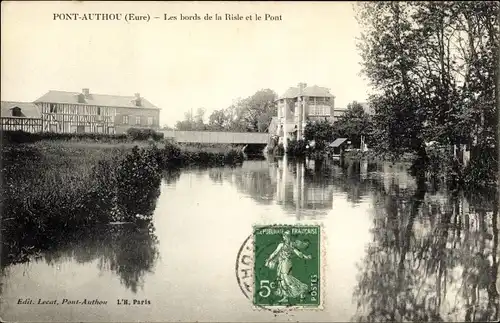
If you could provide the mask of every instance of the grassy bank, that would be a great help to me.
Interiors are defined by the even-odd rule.
[[[2,165],[1,170],[2,180],[1,203],[3,208],[1,228],[2,238],[2,265],[21,261],[31,252],[47,250],[59,244],[63,240],[80,235],[101,225],[106,225],[112,222],[130,222],[138,228],[147,228],[151,226],[152,215],[159,195],[160,182],[163,174],[170,170],[189,165],[235,165],[243,161],[243,154],[240,150],[229,147],[186,147],[168,143],[161,145],[146,142],[109,143],[111,142],[43,140],[27,144],[7,144],[2,147]]]

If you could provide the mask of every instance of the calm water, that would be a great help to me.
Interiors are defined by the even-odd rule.
[[[258,160],[245,162],[240,168],[217,168],[201,170],[187,170],[164,176],[154,215],[154,232],[132,230],[126,227],[114,226],[59,248],[30,258],[28,262],[9,266],[3,271],[1,317],[8,321],[289,321],[414,320],[475,321],[498,319],[498,226],[492,195],[421,188],[406,171],[407,165],[353,163],[349,164]],[[279,314],[255,311],[240,290],[235,277],[235,263],[239,247],[251,233],[252,225],[274,223],[323,223],[326,238],[324,311]],[[17,304],[20,300],[39,300],[92,300],[107,301],[107,305],[35,305]],[[148,300],[150,305],[126,306],[116,304],[119,299]]]

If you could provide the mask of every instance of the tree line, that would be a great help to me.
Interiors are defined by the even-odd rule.
[[[457,145],[460,150],[462,143],[473,147],[470,167],[490,170],[482,175],[489,176],[494,173],[497,166],[495,150],[498,146],[497,130],[498,125],[497,108],[499,101],[498,85],[499,37],[499,3],[483,1],[440,2],[361,2],[357,4],[357,17],[363,31],[359,44],[364,72],[374,89],[369,101],[375,109],[373,134],[377,149],[394,153],[413,152],[426,161],[426,143],[434,141],[447,146]]]
[[[246,132],[267,132],[272,117],[277,115],[277,107],[275,103],[277,96],[275,92],[269,89],[263,89],[246,98],[237,100],[236,102],[227,108],[213,111],[208,117],[208,122],[205,122],[206,109],[201,108],[197,109],[195,113],[191,111],[185,113],[184,119],[175,123],[175,130],[211,131]]]

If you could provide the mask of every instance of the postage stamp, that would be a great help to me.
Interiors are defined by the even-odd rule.
[[[237,277],[240,287],[247,298],[251,299],[255,308],[272,310],[287,309],[322,309],[323,302],[322,297],[322,227],[318,225],[302,225],[288,225],[254,226],[252,234],[245,242],[240,250],[237,261]]]

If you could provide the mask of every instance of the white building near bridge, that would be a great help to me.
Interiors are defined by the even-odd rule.
[[[308,86],[304,83],[299,83],[297,87],[291,87],[282,95],[277,99],[278,111],[277,119],[274,120],[275,125],[270,128],[270,132],[275,132],[279,139],[279,143],[282,143],[286,150],[288,140],[291,139],[303,138],[303,133],[307,120],[326,120],[332,122],[334,121],[335,96],[331,94],[328,88],[316,86]]]

